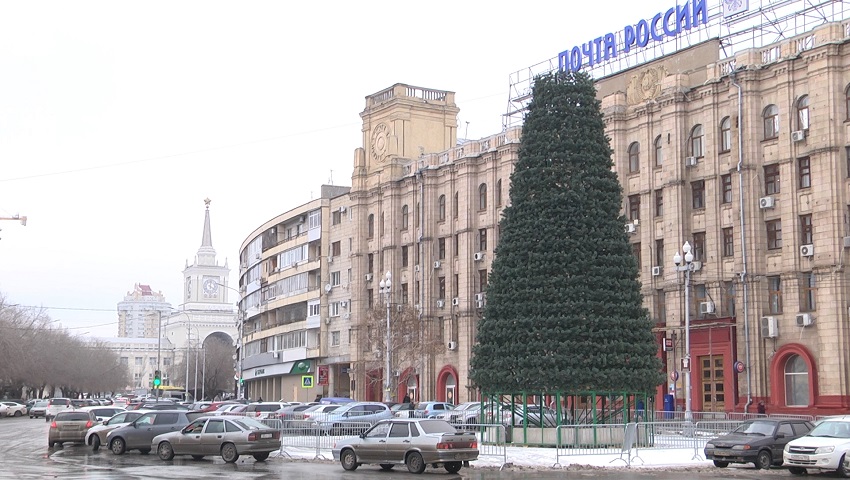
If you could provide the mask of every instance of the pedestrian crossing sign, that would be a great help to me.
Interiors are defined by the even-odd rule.
[[[302,375],[301,378],[302,384],[302,388],[312,388],[314,384],[314,379],[313,375]]]

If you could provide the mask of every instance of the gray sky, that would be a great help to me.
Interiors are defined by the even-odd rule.
[[[0,1],[0,216],[27,215],[27,227],[11,221],[0,221],[0,291],[7,303],[49,307],[50,316],[80,335],[116,336],[116,306],[135,283],[149,284],[176,307],[181,301],[183,268],[200,247],[205,197],[211,198],[212,236],[220,263],[229,261],[232,286],[237,284],[239,244],[261,223],[316,196],[322,183],[349,185],[354,149],[362,145],[359,116],[367,96],[397,83],[454,91],[459,108],[459,137],[479,138],[498,133],[508,106],[509,74],[551,58],[566,49],[673,7],[676,0],[584,2],[525,1],[521,2],[444,1],[270,2],[171,1],[167,2]]]

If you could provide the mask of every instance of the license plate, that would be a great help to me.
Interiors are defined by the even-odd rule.
[[[808,460],[808,456],[806,455],[790,455],[789,453],[788,458],[790,460],[804,461]]]
[[[720,451],[715,451],[714,454],[714,456],[726,456],[730,455],[730,452]]]
[[[273,436],[273,434],[269,433],[264,433],[266,434],[261,434],[261,438],[272,438]]]

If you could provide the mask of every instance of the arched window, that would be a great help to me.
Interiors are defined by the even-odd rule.
[[[656,167],[662,167],[663,163],[662,137],[659,135],[654,142],[654,153],[655,157],[654,159]]]
[[[487,207],[487,187],[486,183],[481,183],[478,190],[479,194],[479,198],[478,203],[479,210],[485,210]]]
[[[779,130],[779,108],[775,105],[769,105],[763,110],[764,138],[765,140],[778,138]]]
[[[796,104],[797,118],[797,130],[808,130],[810,125],[809,120],[809,98],[807,95],[803,95],[798,99]]]
[[[720,152],[727,152],[731,150],[732,141],[731,132],[731,121],[730,117],[726,117],[721,120],[720,126],[720,143],[719,147]]]
[[[402,206],[401,215],[401,230],[405,231],[406,230],[408,229],[409,225],[409,210],[407,205]]]
[[[367,231],[367,238],[373,238],[374,234],[374,214],[369,214],[368,218]]]
[[[440,195],[438,202],[438,217],[439,221],[445,221],[446,215],[446,199],[445,195]]]
[[[704,157],[704,136],[703,129],[702,125],[698,124],[694,126],[691,132],[689,140],[689,155],[698,158]]]
[[[784,367],[785,393],[785,401],[787,406],[808,406],[810,401],[809,396],[809,374],[807,365],[804,359],[799,355],[796,354],[789,357],[786,362]]]
[[[850,120],[850,85],[847,86],[845,90],[845,114],[846,114],[845,118],[846,120]]]
[[[499,179],[496,184],[496,193],[495,191],[496,199],[496,205],[497,207],[501,207],[502,203],[502,181],[503,180]]]
[[[634,173],[639,172],[640,168],[640,160],[639,158],[640,146],[638,142],[633,142],[628,149],[628,157],[629,173]]]
[[[453,210],[453,218],[457,219],[459,214],[459,195],[457,191],[454,195]]]

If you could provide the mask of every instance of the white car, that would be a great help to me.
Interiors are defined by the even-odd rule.
[[[56,416],[56,414],[62,411],[74,408],[70,399],[62,397],[56,397],[48,399],[48,404],[45,416],[45,420],[49,421]]]
[[[98,422],[102,423],[107,420],[122,412],[126,411],[126,409],[122,407],[106,406],[92,406],[88,407],[84,407],[77,410],[90,411],[94,413],[97,418]]]
[[[790,473],[796,475],[802,475],[807,473],[807,469],[816,470],[833,470],[837,472],[839,477],[846,478],[850,477],[850,464],[845,463],[850,457],[847,453],[850,452],[850,416],[839,416],[825,419],[818,424],[806,435],[787,443],[783,452],[783,466],[787,467]]]
[[[7,416],[13,416],[18,417],[27,415],[27,409],[26,405],[21,404],[14,402],[4,401],[0,403],[1,404],[6,407],[5,414]]]

